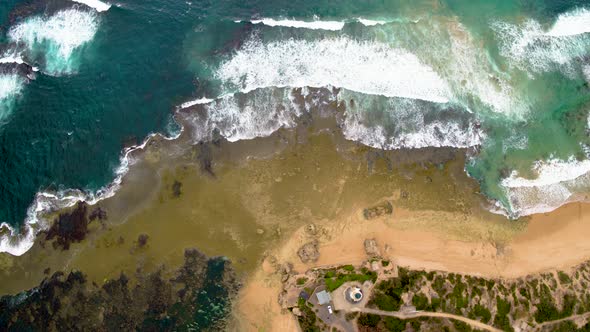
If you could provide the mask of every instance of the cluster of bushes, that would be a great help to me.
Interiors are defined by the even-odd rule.
[[[425,275],[425,271],[413,271],[403,268],[399,268],[398,273],[398,277],[383,281],[378,284],[375,289],[371,304],[376,305],[379,309],[389,311],[398,311],[402,303],[401,297],[403,293],[409,291],[411,287],[415,285]]]
[[[537,311],[535,314],[535,320],[539,323],[556,320],[567,317],[571,316],[577,301],[577,298],[573,295],[567,293],[564,297],[562,310],[558,310],[554,302],[554,300],[549,289],[547,285],[543,284],[539,293],[540,297],[540,302],[536,305]]]
[[[320,332],[321,330],[317,325],[316,327],[317,318],[315,314],[310,306],[308,306],[307,301],[299,297],[298,304],[298,308],[302,311],[302,315],[297,317],[302,331],[311,332]]]
[[[377,274],[375,272],[363,267],[360,274],[358,273],[354,273],[355,269],[350,265],[346,265],[339,269],[333,270],[329,270],[325,273],[324,278],[325,283],[327,291],[331,292],[335,290],[339,287],[346,282],[353,281],[364,282],[369,280],[375,282],[377,278]]]
[[[419,331],[421,326],[421,319],[412,319],[404,320],[394,317],[374,315],[375,314],[361,314],[358,319],[359,326],[369,328],[367,329],[373,330],[377,329],[382,330],[394,332],[400,332],[405,331],[408,323],[409,323],[414,331]]]

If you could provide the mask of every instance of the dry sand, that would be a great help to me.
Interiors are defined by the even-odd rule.
[[[312,264],[302,264],[296,254],[297,249],[310,239],[303,228],[294,233],[274,254],[279,263],[292,262],[296,271],[301,272],[313,267],[343,264],[357,264],[367,259],[364,249],[364,239],[376,238],[383,256],[389,258],[396,264],[414,269],[438,270],[496,278],[513,278],[555,269],[567,269],[590,258],[590,242],[586,239],[590,231],[590,204],[572,203],[548,214],[534,215],[520,234],[506,241],[498,241],[497,237],[463,240],[434,226],[433,222],[442,222],[454,218],[462,219],[464,231],[477,233],[481,223],[464,220],[465,216],[446,212],[432,211],[411,212],[406,210],[396,209],[393,216],[366,221],[360,213],[339,221],[332,221],[320,226],[328,236],[320,236],[320,259]],[[288,312],[282,311],[277,301],[281,286],[278,276],[268,264],[264,265],[245,286],[238,303],[238,314],[246,329],[254,331],[297,331],[296,319]]]

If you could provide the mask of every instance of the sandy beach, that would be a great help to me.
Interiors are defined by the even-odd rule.
[[[397,264],[415,269],[437,270],[495,278],[514,278],[552,270],[564,270],[590,259],[590,243],[585,239],[590,229],[590,205],[583,203],[571,203],[551,213],[532,216],[524,229],[518,235],[506,242],[497,242],[492,238],[477,240],[460,240],[456,234],[439,232],[435,227],[428,227],[429,220],[445,220],[462,217],[457,214],[435,211],[414,211],[395,209],[393,216],[364,221],[361,214],[352,215],[347,219],[321,226],[332,239],[320,239],[320,257],[314,264],[303,264],[297,257],[297,249],[309,239],[304,228],[300,229],[276,251],[274,258],[278,263],[291,262],[298,273],[314,267],[347,264],[357,264],[367,259],[363,243],[365,239],[374,238],[379,245],[383,256],[390,259]],[[244,287],[238,305],[239,316],[249,322],[246,327],[250,330],[266,330],[298,331],[294,319],[289,312],[282,312],[277,300],[281,284],[275,270],[264,264]],[[465,231],[476,231],[478,223],[464,222]],[[415,222],[418,217],[423,222]]]

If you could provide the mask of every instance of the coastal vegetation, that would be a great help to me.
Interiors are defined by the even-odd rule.
[[[367,304],[360,307],[362,312],[345,310],[343,317],[347,321],[355,322],[360,331],[467,331],[478,331],[479,327],[485,326],[503,331],[590,331],[590,296],[587,291],[590,280],[590,262],[583,263],[568,271],[554,271],[513,279],[497,279],[437,271],[414,270],[403,267],[385,268],[381,261],[369,260],[360,266],[345,265],[324,269],[316,269],[306,275],[310,277],[307,284],[324,285],[327,291],[332,292],[348,281],[370,282],[372,286]],[[299,299],[300,312],[299,320],[304,331],[324,325],[315,315],[307,301]],[[417,315],[430,312],[444,314],[443,318]],[[382,263],[370,270],[367,266],[376,263]],[[462,316],[468,321],[460,321]],[[392,317],[384,314],[391,313]]]

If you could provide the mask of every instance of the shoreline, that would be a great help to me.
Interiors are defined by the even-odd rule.
[[[448,232],[432,229],[427,223],[420,225],[409,225],[413,218],[440,215],[441,211],[410,211],[402,209],[395,210],[391,218],[382,217],[377,220],[363,221],[359,213],[350,216],[348,220],[337,221],[334,225],[326,225],[333,234],[333,239],[319,238],[319,259],[313,263],[303,264],[297,256],[297,249],[309,239],[303,226],[274,251],[271,260],[267,258],[254,276],[247,281],[239,294],[239,299],[236,305],[236,316],[248,322],[245,326],[252,331],[259,329],[270,330],[281,328],[286,331],[297,331],[297,323],[290,311],[282,310],[277,300],[282,288],[279,270],[275,267],[291,262],[293,270],[302,273],[311,269],[345,265],[357,265],[368,259],[363,243],[365,239],[375,239],[385,259],[390,259],[394,264],[415,270],[440,271],[490,278],[514,279],[559,270],[568,270],[590,259],[590,243],[583,240],[590,228],[590,203],[570,203],[550,213],[533,215],[520,233],[503,243],[484,238],[477,240],[462,240]],[[265,302],[254,299],[264,293]],[[295,324],[295,328],[287,329],[291,324]],[[268,317],[261,321],[259,317]]]

